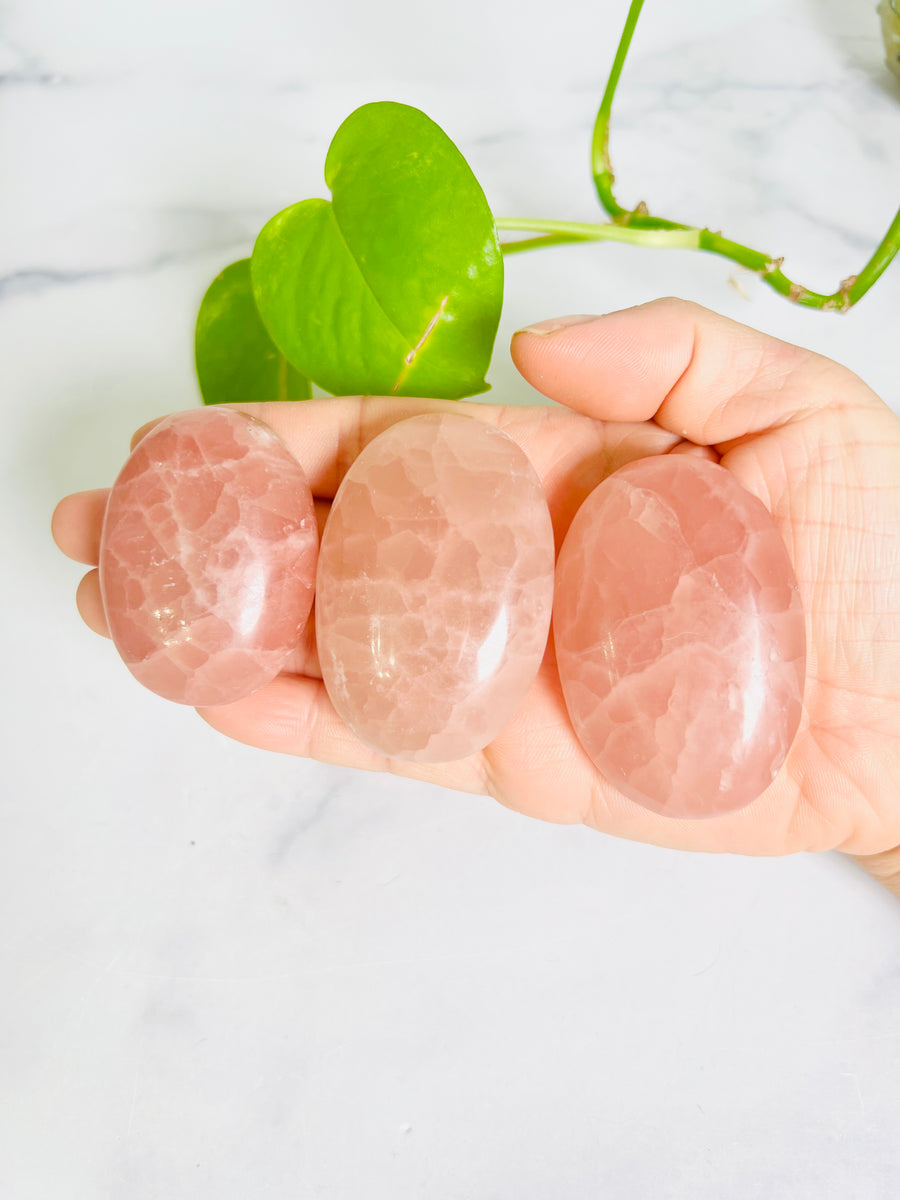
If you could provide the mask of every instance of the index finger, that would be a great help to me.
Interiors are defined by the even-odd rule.
[[[316,398],[292,402],[276,401],[233,404],[228,407],[261,420],[278,434],[303,468],[314,496],[320,499],[332,499],[344,475],[363,447],[381,432],[400,420],[425,413],[462,411],[485,420],[491,420],[497,408],[483,404],[398,397],[355,396]]]
[[[363,448],[379,434],[400,420],[426,413],[458,413],[499,428],[516,441],[532,463],[542,481],[558,533],[562,534],[582,498],[608,473],[633,458],[670,451],[680,440],[657,426],[644,423],[599,422],[553,405],[510,406],[468,401],[369,396],[233,404],[227,407],[260,419],[277,433],[303,468],[315,497],[322,502],[332,500],[342,479]],[[157,422],[151,422],[135,433],[133,444]]]

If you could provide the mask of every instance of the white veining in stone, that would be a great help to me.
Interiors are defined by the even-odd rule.
[[[547,502],[535,469],[520,447],[501,430],[461,414],[426,414],[396,423],[368,444],[342,480],[323,534],[316,578],[316,639],[322,676],[335,710],[364,742],[387,756],[419,762],[447,762],[475,754],[500,734],[523,703],[544,657],[553,601],[554,535]]]

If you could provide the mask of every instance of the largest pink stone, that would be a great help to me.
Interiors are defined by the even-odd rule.
[[[784,760],[799,723],[805,675],[805,625],[796,578],[783,540],[768,510],[723,467],[692,457],[669,455],[639,460],[615,472],[593,491],[575,516],[557,562],[553,626],[558,667],[568,711],[579,740],[597,767],[625,795],[652,810],[674,817],[707,817],[746,806],[770,784]]]
[[[200,707],[231,703],[259,689],[276,675],[298,643],[312,604],[318,540],[312,495],[303,470],[272,429],[258,420],[225,408],[209,408],[171,415],[143,436],[112,487],[104,519],[100,555],[100,587],[112,639],[125,662],[138,681],[167,699]]]
[[[442,762],[465,757],[488,744],[515,714],[538,670],[546,646],[552,603],[554,543],[550,516],[538,477],[523,451],[504,433],[471,417],[450,413],[424,415],[399,422],[372,441],[355,461],[339,488],[323,535],[317,579],[316,626],[319,659],[326,688],[339,714],[365,743],[387,755],[422,762]]]

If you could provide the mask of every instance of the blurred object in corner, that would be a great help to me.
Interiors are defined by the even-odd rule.
[[[900,81],[900,0],[881,0],[879,11],[881,15],[883,36],[885,45],[887,66]]]

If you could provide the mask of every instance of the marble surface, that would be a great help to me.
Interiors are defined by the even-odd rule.
[[[311,4],[198,0],[8,0],[0,13],[0,131],[5,169],[0,198],[0,336],[4,671],[0,824],[0,1194],[20,1200],[531,1198],[881,1198],[894,1194],[900,1166],[900,906],[840,855],[768,860],[690,856],[528,821],[478,797],[271,756],[223,740],[191,713],[138,688],[113,651],[81,627],[71,601],[79,571],[51,547],[48,515],[64,491],[112,482],[132,431],[149,418],[196,403],[190,341],[196,305],[214,273],[249,250],[255,231],[285,203],[323,192],[322,161],[333,130],[358,103],[385,97],[418,105],[442,124],[470,159],[497,214],[596,219],[586,159],[593,114],[626,5],[623,0],[458,2],[437,12],[405,0]],[[612,147],[622,198],[724,230],[772,252],[809,286],[828,287],[860,266],[897,208],[900,93],[883,66],[875,4],[835,0],[648,3],[617,102]],[[570,247],[510,259],[492,395],[533,403],[505,350],[515,327],[557,313],[605,310],[676,293],[843,360],[899,407],[896,335],[900,266],[845,318],[797,310],[712,256],[610,246]]]

